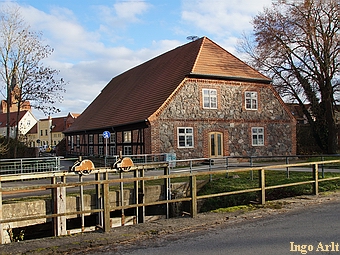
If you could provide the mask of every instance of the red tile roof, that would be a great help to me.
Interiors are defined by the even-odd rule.
[[[223,77],[261,80],[269,83],[270,79],[261,74],[216,44],[206,37],[203,37],[195,41],[191,42],[167,52],[125,72],[117,76],[111,80],[98,96],[75,121],[71,127],[64,133],[105,128],[107,128],[144,121],[154,113],[165,101],[183,80],[186,77],[192,75],[211,75]]]
[[[26,133],[29,134],[37,134],[38,131],[37,126],[38,124],[37,123]]]
[[[52,123],[53,127],[52,132],[61,132],[65,130],[66,129],[66,125],[67,117],[55,117],[57,118],[52,118]]]
[[[17,112],[10,112],[10,125],[11,127],[15,127],[17,124]],[[0,113],[0,127],[6,127],[7,119],[7,113]],[[19,114],[19,122],[23,117],[28,111],[20,111]]]

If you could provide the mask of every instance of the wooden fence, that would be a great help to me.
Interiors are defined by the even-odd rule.
[[[84,215],[94,214],[98,214],[100,221],[98,224],[105,232],[111,230],[111,223],[110,212],[120,210],[122,211],[122,225],[124,225],[124,210],[135,208],[137,223],[139,218],[143,219],[145,211],[137,209],[157,205],[165,205],[166,209],[166,216],[169,217],[169,205],[172,203],[185,202],[189,202],[191,206],[190,213],[191,217],[196,217],[198,212],[197,207],[198,200],[251,192],[257,192],[259,195],[259,200],[261,204],[266,204],[266,190],[280,188],[297,185],[308,184],[313,184],[313,194],[317,195],[319,191],[319,183],[326,181],[339,180],[340,176],[329,178],[319,178],[319,168],[321,164],[324,167],[331,164],[339,164],[340,160],[330,160],[314,162],[253,167],[196,172],[176,173],[170,173],[170,168],[168,163],[162,162],[155,164],[140,165],[130,168],[134,177],[125,177],[128,175],[122,172],[115,178],[109,179],[109,174],[115,172],[111,169],[97,169],[90,172],[95,176],[95,180],[85,181],[81,175],[78,182],[66,182],[67,178],[76,174],[72,172],[39,173],[35,174],[27,174],[15,176],[0,176],[0,237],[1,243],[4,243],[4,237],[3,228],[5,223],[16,222],[38,219],[53,219],[54,232],[55,236],[64,235],[68,233],[66,229],[66,217],[73,215],[81,215],[82,219],[82,226],[84,226]],[[2,193],[9,193],[24,192],[45,189],[51,190],[52,198],[54,205],[54,210],[52,214],[36,215],[24,217],[10,218],[3,218],[2,203]],[[258,187],[242,190],[204,195],[197,195],[197,177],[201,176],[225,174],[243,172],[245,171],[258,172],[259,180]],[[273,186],[266,186],[266,171],[271,170],[284,170],[289,169],[294,169],[298,168],[303,171],[310,171],[313,177],[312,180]],[[166,191],[163,199],[157,201],[145,202],[145,197],[141,196],[145,191],[145,181],[162,180]],[[170,183],[173,178],[188,178],[190,185],[190,195],[186,197],[172,199],[170,193]],[[72,187],[80,187],[80,209],[76,211],[67,211],[66,204],[66,189]],[[97,205],[95,209],[85,210],[83,201],[84,187],[95,185],[96,193]],[[51,184],[23,186],[15,187],[2,187],[1,183],[10,181],[36,179],[46,179],[51,178]],[[109,192],[109,186],[116,184],[120,185],[120,206],[115,206],[110,205]],[[129,204],[124,205],[124,183],[134,183],[134,202]],[[145,176],[147,169],[163,169],[163,173],[152,176]],[[142,211],[142,215],[138,215],[139,211]],[[340,173],[339,169],[334,170]]]

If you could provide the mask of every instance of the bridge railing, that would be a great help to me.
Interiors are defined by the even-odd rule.
[[[180,160],[176,159],[176,155],[173,153],[162,153],[158,154],[147,154],[123,155],[123,157],[130,157],[135,164],[145,164],[167,162],[171,169],[176,169],[176,171],[196,171],[207,169],[211,170],[223,168],[230,169],[237,167],[247,167],[264,166],[270,164],[288,164],[290,163],[305,162],[307,158],[315,161],[322,161],[336,158],[340,158],[340,155],[313,155],[271,156],[225,156],[217,158],[199,158]],[[63,164],[65,161],[74,162],[78,159],[76,158],[50,157],[41,157],[37,158],[4,159],[0,159],[0,175],[29,173],[59,171],[63,171],[67,170]],[[118,160],[119,156],[117,155],[113,156],[92,157],[82,156],[83,159],[87,158],[93,161],[96,167],[110,167]],[[286,167],[288,177],[289,175],[290,167]],[[319,166],[323,173],[324,168],[323,164]]]
[[[42,158],[31,158],[9,159],[1,159],[0,162],[0,175],[4,175],[15,174],[15,175],[28,173],[47,172],[51,172],[60,171],[60,158],[58,157],[44,157]]]

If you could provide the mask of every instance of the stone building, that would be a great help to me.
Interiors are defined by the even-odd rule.
[[[71,127],[64,132],[67,140],[67,150],[70,155],[117,155],[121,150],[124,155],[141,154],[175,153],[178,159],[204,157],[266,155],[294,155],[296,151],[296,120],[272,86],[270,79],[253,69],[206,37],[197,40],[174,49],[129,70],[113,78],[96,98],[75,121]],[[110,138],[103,138],[103,131],[110,131]]]

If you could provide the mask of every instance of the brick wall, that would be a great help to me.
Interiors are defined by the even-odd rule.
[[[158,114],[158,117],[151,123],[152,129],[152,153],[158,153],[175,152],[178,159],[182,158],[209,157],[209,143],[208,136],[209,132],[221,132],[223,135],[223,151],[224,155],[238,156],[261,155],[292,155],[296,153],[295,143],[296,139],[295,125],[295,121],[281,100],[270,85],[227,81],[215,81],[192,79],[187,79],[181,88]],[[194,148],[187,148],[179,149],[177,146],[177,127],[194,127]],[[218,105],[217,109],[203,109],[202,104],[202,88],[216,89],[218,94]],[[246,110],[244,104],[244,91],[257,91],[258,95],[258,110]],[[251,127],[263,127],[265,132],[265,146],[252,146]]]

